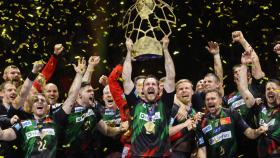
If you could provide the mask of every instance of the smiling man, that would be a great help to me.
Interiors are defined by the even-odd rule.
[[[251,139],[255,139],[267,131],[267,127],[261,126],[257,129],[250,128],[237,112],[229,109],[222,108],[222,94],[217,90],[210,90],[205,92],[205,102],[208,113],[204,119],[202,119],[201,125],[202,129],[201,134],[203,137],[199,138],[199,154],[203,153],[204,156],[208,158],[218,158],[216,157],[225,158],[230,158],[237,157],[237,133],[243,133],[247,137]],[[207,147],[201,147],[205,145]]]
[[[21,147],[24,153],[24,157],[27,158],[31,157],[34,158],[56,158],[56,150],[58,138],[61,134],[62,127],[66,127],[65,126],[67,115],[71,112],[72,106],[77,96],[81,85],[82,77],[84,73],[85,67],[85,63],[79,62],[78,66],[74,66],[76,72],[76,76],[73,83],[71,87],[74,90],[69,95],[65,101],[62,107],[59,111],[52,116],[47,115],[48,113],[48,105],[46,99],[43,95],[39,93],[35,95],[32,100],[33,101],[32,112],[33,114],[30,119],[25,120],[15,124],[12,128],[10,128],[3,130],[0,127],[0,140],[11,141],[17,139],[21,140]]]
[[[131,115],[133,116],[132,125],[132,136],[131,140],[132,144],[132,157],[166,157],[170,156],[170,142],[168,138],[169,136],[169,124],[171,113],[171,109],[173,104],[175,85],[175,71],[174,64],[168,50],[169,39],[166,35],[162,40],[166,74],[166,79],[164,83],[164,87],[163,92],[161,97],[159,97],[160,90],[159,89],[159,83],[157,79],[153,76],[147,76],[143,83],[143,94],[144,100],[139,98],[134,94],[135,86],[131,79],[132,70],[131,55],[133,43],[131,39],[126,39],[127,55],[123,67],[123,71],[122,76],[124,80],[123,84],[128,106],[133,107]]]

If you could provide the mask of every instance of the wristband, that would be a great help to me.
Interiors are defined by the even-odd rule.
[[[34,81],[36,78],[37,76],[38,75],[32,72],[30,73],[29,74],[27,77],[29,80]]]

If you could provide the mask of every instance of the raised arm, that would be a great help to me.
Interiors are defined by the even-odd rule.
[[[13,107],[16,109],[20,109],[19,108],[24,105],[25,100],[26,100],[30,90],[31,90],[33,82],[37,76],[38,72],[42,69],[43,65],[41,61],[36,61],[33,66],[32,72],[30,73],[24,82],[21,89],[19,94],[16,99],[14,105],[13,103]]]
[[[209,53],[213,55],[214,61],[214,68],[215,74],[219,77],[220,83],[220,87],[219,89],[223,96],[224,92],[223,85],[223,74],[222,61],[221,61],[219,45],[217,42],[210,41],[209,43],[208,41],[208,46],[204,47],[208,50]]]
[[[175,89],[175,67],[172,59],[169,52],[168,47],[169,44],[169,40],[168,36],[165,36],[161,41],[163,46],[163,50],[165,66],[166,75],[166,79],[164,83],[164,89],[169,93],[174,91]]]
[[[236,31],[232,32],[232,37],[233,43],[237,42],[242,45],[242,47],[246,50],[244,51],[248,51],[252,48],[251,47],[250,45],[244,37],[242,32],[240,31]]]
[[[265,74],[262,70],[257,53],[254,50],[244,37],[241,31],[234,31],[233,33],[232,31],[232,36],[233,42],[237,42],[241,44],[245,51],[242,55],[245,54],[248,58],[252,58],[249,60],[252,62],[247,62],[247,64],[252,64],[252,76],[256,79],[260,79],[264,77],[265,75]]]
[[[78,60],[78,65],[73,64],[73,66],[76,72],[76,75],[69,91],[68,96],[64,103],[63,104],[62,108],[66,114],[70,114],[75,101],[77,96],[78,96],[78,93],[81,86],[83,75],[85,72],[86,66],[86,62],[83,57],[83,59]]]
[[[249,108],[253,107],[255,103],[255,99],[251,92],[249,91],[248,86],[248,81],[247,70],[247,66],[243,64],[242,64],[240,68],[239,76],[238,79],[237,83],[237,87],[241,95],[244,100],[247,107]]]
[[[252,55],[252,76],[257,80],[262,78],[265,77],[265,74],[262,69],[261,66],[258,55],[256,53],[252,48],[252,53],[251,51]]]
[[[88,66],[85,73],[83,77],[83,82],[87,82],[90,83],[91,81],[92,76],[95,66],[99,63],[100,59],[100,57],[98,56],[91,56],[88,61]]]
[[[56,44],[54,47],[54,55],[51,55],[51,56],[41,72],[34,82],[33,85],[37,90],[37,91],[41,92],[43,87],[42,86],[49,81],[53,74],[56,68],[58,60],[58,56],[61,54],[64,49],[63,45],[61,44]]]
[[[112,71],[109,76],[108,80],[108,84],[113,98],[120,111],[120,116],[122,121],[124,121],[128,120],[129,116],[128,118],[127,113],[129,111],[126,111],[125,107],[127,103],[125,99],[123,94],[124,92],[122,87],[119,83],[118,81],[121,76],[123,68],[121,65],[117,65]]]
[[[15,132],[12,128],[10,128],[3,130],[0,128],[0,140],[7,141],[12,141],[16,139],[17,137],[16,133]]]
[[[131,78],[132,72],[132,59],[131,52],[132,54],[133,41],[131,39],[127,38],[126,40],[127,54],[124,62],[123,67],[122,77],[124,81],[123,80],[124,93],[128,95],[132,90],[134,86],[133,82]]]

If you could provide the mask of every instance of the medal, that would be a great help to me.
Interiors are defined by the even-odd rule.
[[[147,107],[148,111],[147,110],[148,114],[148,118],[149,122],[148,120],[144,125],[144,126],[146,130],[146,134],[155,134],[155,125],[153,121],[153,116],[155,112],[155,105],[150,106],[152,107]]]
[[[151,121],[149,121],[145,123],[144,126],[146,130],[146,134],[155,134],[155,124]]]

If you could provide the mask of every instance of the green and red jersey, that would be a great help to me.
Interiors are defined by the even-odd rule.
[[[65,125],[67,114],[61,109],[60,111],[56,113],[54,117],[48,116],[45,117],[39,120],[32,119],[28,119],[19,123],[17,123],[11,128],[14,130],[16,134],[18,139],[20,139],[22,149],[25,154],[24,155],[25,158],[55,158],[56,156],[58,137],[61,136],[61,127]]]
[[[170,150],[169,129],[169,125],[174,97],[174,92],[168,93],[163,89],[163,95],[154,103],[149,103],[145,102],[137,97],[134,92],[136,88],[134,88],[129,95],[125,95],[129,106],[133,107],[132,112],[133,119],[132,124],[132,140],[131,138],[132,146],[132,156],[141,157],[161,157],[170,155]],[[151,122],[155,125],[154,129],[154,133],[150,133],[146,130],[145,125],[147,122]]]
[[[102,118],[106,123],[108,125],[112,127],[115,127],[120,126],[121,121],[119,109],[115,108],[117,109],[113,108],[105,108],[103,114],[102,113]]]
[[[240,114],[235,111],[234,111],[227,109],[222,108],[220,113],[217,117],[212,117],[209,112],[205,117],[204,117],[201,123],[202,132],[201,135],[203,135],[203,141],[200,137],[198,142],[200,147],[202,146],[206,146],[207,152],[207,158],[232,158],[237,157],[237,147],[236,134],[237,132],[244,133],[244,132],[248,127],[248,126],[245,121],[241,118]]]
[[[196,146],[195,141],[196,137],[196,133],[194,130],[190,131],[187,130],[187,128],[185,128],[183,129],[172,136],[170,136],[172,149],[172,152],[177,152],[175,151],[182,152],[183,152],[189,155],[190,155],[192,151]],[[174,104],[172,108],[172,112],[171,116],[170,126],[175,126],[179,124],[183,123],[187,120],[178,121],[176,118],[176,116],[180,107],[176,104]],[[187,112],[187,114],[186,118],[191,118],[196,114],[195,110],[191,107],[190,108]]]
[[[73,153],[84,153],[88,152],[90,147],[91,143],[93,143],[93,135],[95,128],[97,124],[101,119],[102,117],[101,115],[95,107],[86,107],[79,105],[75,105],[68,117],[66,130],[65,133],[64,138],[63,147],[70,155]]]
[[[280,156],[280,107],[278,106],[271,108],[266,105],[255,105],[254,108],[258,111],[259,115],[258,117],[259,125],[269,126],[268,127],[268,131],[264,134],[259,137],[258,142],[258,153],[260,158],[263,158],[273,156],[275,157]]]

